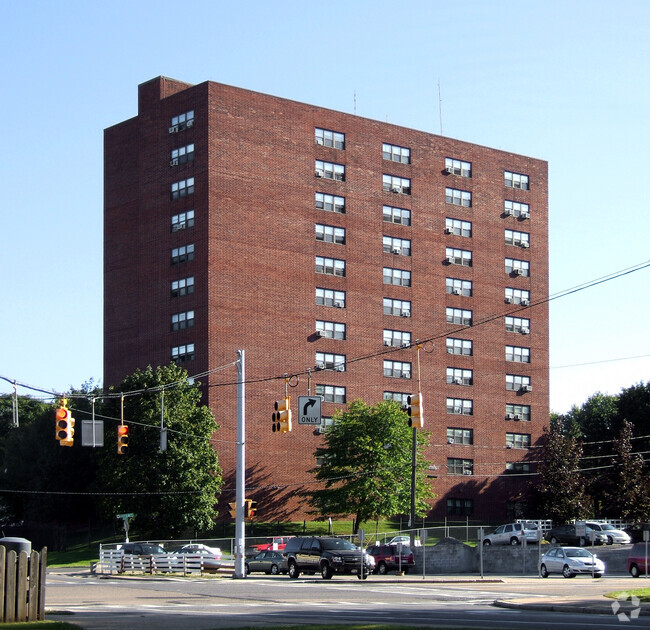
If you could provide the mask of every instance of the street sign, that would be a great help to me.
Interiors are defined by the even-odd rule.
[[[321,412],[322,396],[298,396],[298,424],[315,425],[321,425]]]
[[[103,420],[81,420],[81,440],[82,446],[97,447],[104,447],[104,424]]]
[[[116,515],[116,518],[127,520],[130,518],[134,517],[134,513],[127,513],[123,514],[120,514]]]

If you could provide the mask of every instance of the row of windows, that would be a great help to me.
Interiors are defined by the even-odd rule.
[[[447,458],[447,475],[474,475],[474,463],[472,459],[452,458]],[[506,462],[505,473],[528,473],[532,470],[530,462]]]
[[[345,133],[319,128],[315,128],[315,144],[345,150]],[[411,150],[407,147],[386,143],[382,143],[382,157],[386,160],[407,164],[411,164]],[[445,161],[445,169],[446,173],[472,178],[472,167],[471,163],[458,159],[447,157]],[[529,179],[527,175],[504,171],[504,186],[529,190]]]

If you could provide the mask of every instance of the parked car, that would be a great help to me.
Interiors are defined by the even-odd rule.
[[[624,530],[630,537],[632,543],[643,542],[644,531],[650,531],[650,523],[635,523]]]
[[[245,570],[246,574],[254,572],[263,572],[270,575],[285,574],[288,572],[287,562],[281,551],[272,551],[263,551],[245,561]]]
[[[391,570],[407,572],[415,566],[414,557],[412,550],[408,545],[399,543],[400,544],[374,544],[368,547],[366,552],[375,559],[375,567],[374,572],[381,575],[387,574]]]
[[[646,571],[650,572],[650,566],[646,566],[646,547],[645,543],[636,543],[629,554],[627,561],[627,567],[628,571],[632,577],[637,578],[642,574],[646,575]]]
[[[162,546],[158,544],[144,543],[125,543],[119,548],[123,555],[146,556],[166,554],[166,552]]]
[[[494,532],[484,537],[483,541],[483,545],[502,544],[518,545],[523,543],[524,537],[527,543],[536,543],[538,540],[538,530],[535,524],[526,524],[518,522],[499,526]]]
[[[585,546],[591,544],[591,532],[594,531],[594,545],[601,545],[607,543],[607,536],[602,532],[597,532],[586,526],[586,536],[578,536],[576,532],[576,526],[573,524],[567,524],[554,527],[545,533],[545,539],[553,544],[563,544],[581,546]]]
[[[374,558],[354,545],[346,539],[330,537],[296,537],[289,540],[282,554],[287,560],[288,574],[293,579],[298,578],[301,572],[308,573],[320,572],[323,579],[331,579],[334,574],[356,574],[359,579],[366,579],[375,567]]]
[[[596,555],[581,547],[556,547],[543,554],[540,560],[540,574],[544,579],[553,573],[561,574],[566,578],[572,578],[579,574],[589,574],[596,578],[600,578],[605,572],[605,565]]]
[[[606,536],[608,545],[611,545],[615,543],[625,544],[629,544],[631,540],[630,536],[624,531],[616,528],[612,525],[608,523],[591,522],[587,522],[587,526],[598,532],[602,532]]]
[[[197,543],[193,543],[182,546],[176,553],[201,560],[203,571],[208,572],[215,572],[222,567],[222,554],[221,549],[210,547],[206,545]]]
[[[410,536],[402,535],[396,535],[388,541],[388,545],[400,543],[410,545]],[[415,537],[414,542],[414,546],[421,546],[421,541]]]
[[[274,537],[267,539],[266,543],[255,544],[250,546],[251,550],[263,551],[278,550],[283,550],[286,546],[287,541],[293,537],[289,536],[283,537]]]

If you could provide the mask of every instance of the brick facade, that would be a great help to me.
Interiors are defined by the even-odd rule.
[[[290,434],[271,433],[271,405],[285,393],[283,375],[300,374],[298,386],[291,388],[295,419],[297,398],[318,385],[345,387],[347,401],[361,398],[372,405],[389,392],[414,393],[417,360],[415,348],[393,349],[382,342],[384,329],[409,332],[412,340],[429,340],[420,354],[426,430],[431,432],[430,458],[439,467],[431,518],[465,519],[448,510],[447,499],[472,500],[471,519],[506,519],[523,481],[503,474],[506,463],[535,458],[535,449],[506,448],[506,432],[530,434],[533,447],[538,442],[548,418],[548,219],[547,162],[212,82],[192,85],[160,77],[139,86],[138,116],[105,130],[105,305],[104,384],[115,384],[137,367],[169,363],[172,349],[194,344],[193,358],[183,363],[191,375],[211,371],[200,379],[220,427],[214,438],[226,479],[223,501],[233,501],[236,427],[236,368],[216,369],[234,362],[238,348],[247,351],[247,495],[257,499],[260,518],[297,520],[308,513],[298,494],[312,484],[313,453],[323,438],[307,426],[295,426]],[[346,355],[346,371],[315,371],[317,352]],[[315,208],[315,193],[345,197],[345,214]],[[315,257],[345,261],[345,277],[316,273]],[[315,240],[315,224],[345,229],[345,244]],[[345,308],[316,304],[316,288],[345,292]],[[345,340],[316,336],[316,320],[345,324]],[[383,221],[383,205],[411,210],[410,226]],[[473,475],[447,476],[447,457],[473,460]],[[384,377],[383,360],[411,363],[411,378]],[[315,142],[315,128],[344,133],[344,149]],[[411,302],[410,317],[383,314],[383,298]],[[344,181],[316,176],[317,161],[345,166]],[[411,180],[410,194],[382,190],[383,174]],[[382,143],[410,149],[410,164],[382,158]],[[411,272],[411,287],[383,283],[383,268]],[[448,444],[447,427],[473,429],[473,445]],[[447,307],[472,311],[472,327],[446,323]],[[472,267],[446,263],[446,247],[472,252]],[[446,352],[447,337],[473,341],[471,357]],[[382,251],[383,236],[411,242],[411,255]],[[447,367],[474,371],[472,385],[447,383]],[[446,293],[446,278],[472,281],[472,296]],[[447,414],[447,398],[473,401],[473,415]],[[506,390],[506,374],[530,377],[531,392]],[[445,171],[446,157],[471,163],[471,178]],[[530,334],[506,331],[504,314],[529,320]],[[506,420],[506,404],[530,406],[530,421]],[[447,218],[471,223],[471,237],[445,233]],[[446,202],[446,188],[471,192],[471,207]],[[530,349],[530,363],[505,361],[505,346]],[[529,276],[505,273],[505,258],[530,262]],[[530,307],[505,302],[505,288],[528,291]],[[529,190],[504,186],[505,171],[528,176]],[[194,278],[194,293],[171,297],[171,282]],[[531,217],[505,216],[505,200],[527,204]],[[194,210],[194,226],[172,231],[170,218]],[[529,234],[529,248],[505,243],[505,229]],[[194,312],[193,327],[172,330],[172,316]],[[194,193],[172,199],[172,184],[187,183],[194,179]],[[194,124],[173,130],[173,117],[192,111]],[[193,160],[175,163],[172,156],[194,144]],[[342,405],[323,402],[323,415],[329,417]],[[194,245],[193,260],[183,260],[188,245]],[[179,263],[171,264],[174,249],[180,250]]]

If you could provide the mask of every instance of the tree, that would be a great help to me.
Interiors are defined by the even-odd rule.
[[[114,519],[118,513],[135,513],[132,525],[141,536],[179,536],[189,529],[204,530],[213,525],[215,514],[214,509],[221,484],[221,473],[216,453],[210,443],[211,436],[218,428],[209,407],[199,405],[201,394],[198,386],[187,383],[187,372],[174,364],[153,369],[149,367],[126,378],[115,391],[110,392],[115,396],[104,405],[106,432],[97,489],[115,493],[102,499],[102,508],[107,517]],[[118,392],[139,392],[124,397],[124,421],[129,427],[129,445],[126,455],[117,454],[117,429],[121,416],[121,400]],[[163,416],[168,438],[166,451],[160,452],[161,401],[165,395]]]
[[[355,533],[361,522],[410,512],[411,496],[412,446],[413,431],[408,425],[408,417],[396,401],[383,401],[372,407],[358,399],[350,404],[347,412],[337,412],[332,426],[325,435],[325,445],[315,451],[315,458],[322,460],[322,465],[311,470],[317,480],[324,482],[324,487],[310,492],[310,502],[322,516],[345,516],[351,514],[355,515]],[[417,430],[416,483],[416,515],[423,516],[428,509],[427,500],[435,497],[425,477],[429,462],[424,460],[423,452],[428,443],[428,434]]]
[[[538,469],[539,476],[537,484],[530,490],[529,504],[533,512],[541,518],[550,518],[556,523],[565,523],[571,520],[587,517],[590,512],[589,498],[585,492],[583,475],[579,472],[582,449],[580,442],[572,435],[566,435],[562,432],[560,424],[556,424],[550,428],[544,427],[544,445],[540,451]]]
[[[631,422],[624,419],[619,438],[613,442],[615,455],[612,459],[612,468],[605,485],[604,496],[604,504],[608,506],[609,515],[632,521],[646,521],[650,515],[650,498],[643,469],[643,456],[632,452],[633,427]]]

